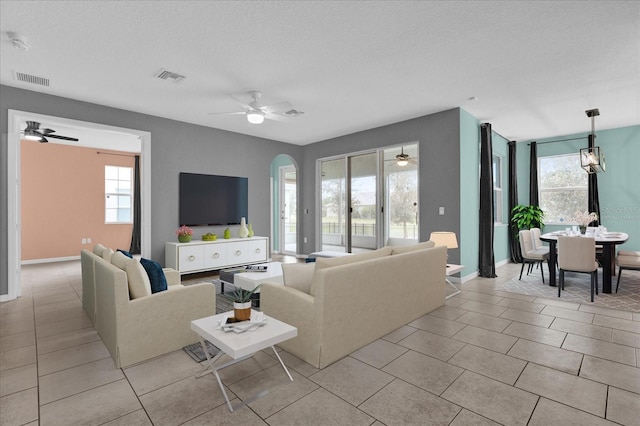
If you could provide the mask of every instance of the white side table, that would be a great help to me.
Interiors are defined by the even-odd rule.
[[[449,276],[457,273],[462,271],[464,269],[464,265],[451,264],[447,264],[446,267],[446,276]],[[449,279],[445,279],[446,283],[455,289],[455,292],[451,294],[446,296],[446,299],[448,299],[462,292],[461,291],[461,290],[456,287]]]
[[[267,324],[254,331],[248,331],[238,334],[234,332],[225,332],[219,328],[219,322],[225,318],[233,316],[233,311],[223,313],[191,321],[191,329],[198,334],[202,346],[208,361],[203,372],[196,376],[198,378],[210,373],[214,374],[230,411],[233,412],[233,408],[218,374],[219,370],[251,357],[255,353],[266,348],[271,347],[276,357],[290,380],[294,381],[292,377],[276,350],[274,345],[297,336],[297,328],[256,311],[252,311],[252,319],[259,317],[267,317]],[[221,350],[215,357],[211,358],[204,342],[205,338]],[[212,366],[224,353],[233,359],[221,365]],[[249,401],[255,399],[250,397]]]

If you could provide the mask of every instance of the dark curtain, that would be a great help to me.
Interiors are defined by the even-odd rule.
[[[598,188],[597,175],[596,173],[592,173],[588,175],[588,212],[595,212],[598,216],[599,220],[590,223],[590,226],[599,226],[602,222],[601,220],[599,202]],[[588,137],[588,147],[592,149],[595,145],[595,135],[591,134]]]
[[[510,258],[512,262],[519,263],[523,262],[519,243],[516,238],[519,230],[511,223],[512,215],[512,209],[518,204],[517,183],[517,176],[516,165],[517,161],[516,154],[516,142],[511,140],[508,144],[508,206],[509,212],[508,217],[508,221],[510,233],[509,243],[510,251]]]
[[[489,123],[482,123],[481,128],[480,173],[480,199],[479,222],[479,276],[483,277],[492,278],[496,277],[495,272],[495,263],[493,247],[494,239],[493,185],[492,139],[491,126]]]
[[[134,190],[133,211],[133,226],[131,242],[129,252],[132,254],[141,254],[141,212],[140,167],[139,161],[141,156],[137,155],[135,156],[134,175],[134,185],[133,192]]]
[[[530,175],[529,179],[530,183],[529,192],[529,204],[533,206],[539,206],[538,189],[538,181],[537,158],[537,142],[531,142],[530,147]]]

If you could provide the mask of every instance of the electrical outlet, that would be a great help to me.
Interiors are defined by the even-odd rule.
[[[304,243],[307,243],[308,240],[307,237],[304,237],[303,240]]]
[[[445,216],[445,208],[443,207],[439,207],[439,215],[443,216],[444,214]]]
[[[87,240],[86,238],[82,238],[81,243],[84,244],[82,245],[87,244]]]
[[[87,238],[87,244],[91,244],[92,243],[92,239],[91,238]]]

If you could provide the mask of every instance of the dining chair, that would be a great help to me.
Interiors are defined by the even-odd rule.
[[[594,289],[596,295],[598,292],[598,279],[597,274],[598,264],[595,259],[595,239],[588,237],[576,237],[560,236],[558,239],[558,264],[560,272],[560,278],[558,286],[558,297],[562,296],[560,291],[564,289],[564,271],[573,272],[589,273],[591,277],[591,302],[594,302]]]
[[[521,230],[519,233],[519,240],[523,261],[519,278],[521,281],[522,274],[525,264],[529,264],[527,275],[531,272],[531,267],[535,264],[540,264],[540,267],[542,275],[542,280],[544,284],[544,269],[541,263],[548,259],[549,253],[548,247],[546,251],[535,248],[530,230]]]
[[[634,270],[640,270],[640,251],[631,251],[619,250],[616,259],[616,263],[619,267],[618,274],[616,289],[616,293],[618,292],[619,282],[620,284],[621,273],[623,269]]]

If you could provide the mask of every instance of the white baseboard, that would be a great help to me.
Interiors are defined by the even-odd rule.
[[[67,261],[80,260],[80,256],[71,256],[67,257],[51,258],[43,259],[25,260],[21,261],[21,265],[39,264],[46,263],[62,262]]]

